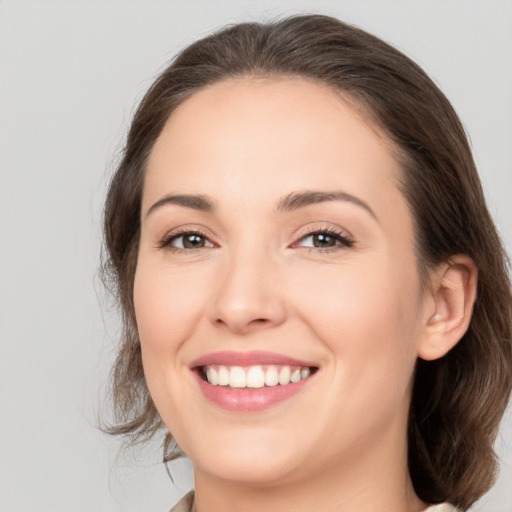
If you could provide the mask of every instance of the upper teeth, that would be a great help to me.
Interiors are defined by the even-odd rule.
[[[248,367],[216,365],[204,367],[205,374],[208,382],[213,385],[228,386],[234,388],[260,388],[266,386],[285,385],[297,382],[308,377],[312,371],[308,367],[274,366],[252,366]]]

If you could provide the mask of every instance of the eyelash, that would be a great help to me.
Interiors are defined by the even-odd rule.
[[[298,240],[292,244],[292,247],[296,247],[307,238],[319,235],[325,235],[334,239],[336,243],[334,246],[326,247],[303,247],[309,251],[331,252],[339,250],[343,248],[350,248],[354,246],[354,240],[345,235],[340,231],[334,228],[320,228],[306,233],[300,236]]]
[[[302,247],[309,251],[332,252],[344,248],[351,248],[354,244],[353,240],[334,228],[324,228],[306,232],[300,236],[297,241],[290,245],[291,248],[300,247],[300,243],[310,237],[321,235],[325,235],[334,239],[336,243],[334,246],[326,247]],[[159,249],[166,248],[174,252],[183,252],[188,253],[197,251],[201,249],[211,247],[184,248],[171,246],[172,242],[186,236],[196,236],[200,237],[211,244],[215,245],[206,234],[198,230],[184,230],[172,233],[163,238],[158,244]]]
[[[207,235],[199,230],[183,230],[176,232],[172,233],[166,236],[159,242],[158,247],[162,249],[166,248],[174,252],[188,252],[196,251],[205,247],[193,248],[183,248],[171,246],[172,242],[180,238],[185,238],[185,236],[197,236],[202,238],[213,244],[209,239]]]

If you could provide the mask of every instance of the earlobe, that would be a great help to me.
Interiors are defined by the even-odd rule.
[[[427,292],[429,296],[427,301],[429,306],[427,311],[422,335],[418,345],[418,356],[425,360],[434,360],[442,357],[458,343],[469,327],[477,292],[477,282],[478,274],[476,266],[470,257],[465,255],[455,255],[448,261],[438,266],[431,276],[431,289]]]

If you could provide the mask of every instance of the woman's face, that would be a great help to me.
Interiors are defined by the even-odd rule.
[[[300,79],[239,79],[219,83],[194,94],[173,113],[150,155],[143,195],[141,236],[134,290],[135,307],[147,384],[160,415],[184,451],[192,458],[197,473],[231,481],[276,484],[357,466],[380,467],[406,461],[406,427],[413,372],[425,320],[414,248],[413,221],[405,199],[397,186],[400,170],[388,143],[342,99],[327,87]]]

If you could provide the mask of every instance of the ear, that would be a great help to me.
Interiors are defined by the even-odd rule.
[[[469,327],[477,292],[477,269],[471,258],[465,255],[455,255],[446,262],[440,265],[431,273],[430,280],[431,285],[425,298],[425,321],[422,334],[418,346],[418,356],[425,360],[434,360],[442,357],[457,344]]]

